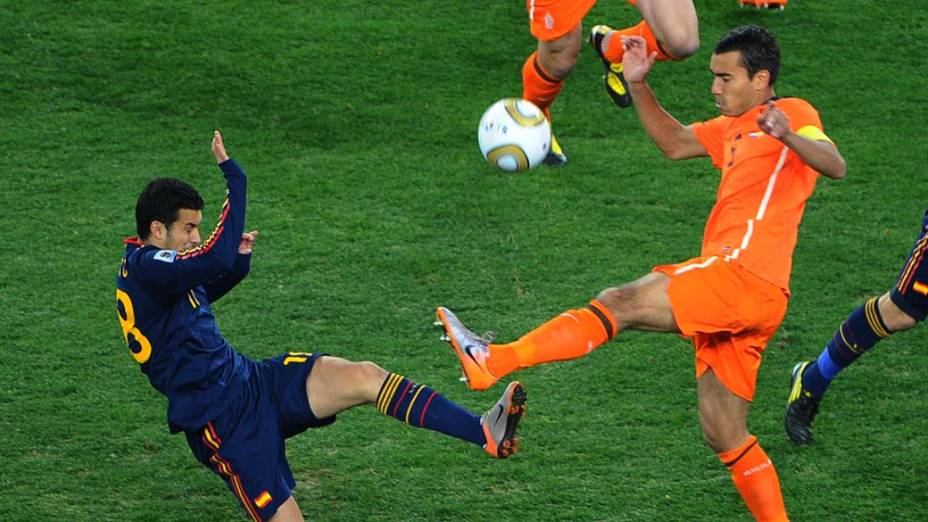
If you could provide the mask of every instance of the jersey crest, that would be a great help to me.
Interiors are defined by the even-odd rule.
[[[177,255],[177,251],[171,250],[160,250],[154,254],[154,259],[160,261],[168,263],[173,263]]]

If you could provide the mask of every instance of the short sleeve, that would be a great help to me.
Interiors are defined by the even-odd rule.
[[[826,134],[818,112],[811,104],[804,100],[797,98],[788,98],[777,103],[777,107],[781,109],[789,118],[791,130],[802,136],[818,141],[832,141]]]
[[[725,132],[732,118],[720,116],[715,118],[701,122],[691,123],[691,127],[697,139],[706,150],[716,168],[721,168],[724,156],[724,138]]]

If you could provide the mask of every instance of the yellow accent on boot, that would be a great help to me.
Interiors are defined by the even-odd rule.
[[[544,160],[544,164],[548,165],[557,166],[566,164],[568,160],[557,140],[552,132],[549,151]]]

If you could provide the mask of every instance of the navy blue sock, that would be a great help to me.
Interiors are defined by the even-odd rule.
[[[390,373],[384,381],[375,403],[376,407],[384,414],[391,416],[412,426],[430,429],[482,446],[487,443],[479,417],[427,387],[413,382],[398,374]]]
[[[878,308],[878,297],[874,297],[853,311],[841,325],[815,362],[807,367],[802,377],[803,386],[815,397],[821,397],[837,374],[856,360],[879,341],[891,333],[883,321]]]

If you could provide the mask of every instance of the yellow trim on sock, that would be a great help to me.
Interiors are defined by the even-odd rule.
[[[397,391],[399,391],[399,386],[401,386],[404,379],[403,375],[396,374],[396,378],[394,380],[391,384],[391,389],[389,390],[389,394],[385,399],[383,406],[383,413],[388,414],[390,407],[390,405],[395,397]]]
[[[386,415],[387,409],[400,382],[401,382],[403,378],[400,374],[391,373],[381,391],[381,394],[377,401],[377,409]]]
[[[409,416],[414,405],[417,399],[420,394],[425,388],[425,386],[419,385],[418,389],[409,403],[407,410],[405,414],[405,423],[409,425]]]
[[[845,321],[840,327],[839,326],[838,332],[846,346],[851,349],[851,350],[856,352],[856,346],[848,341],[844,334],[843,329],[846,323]]]
[[[877,305],[877,298],[872,298],[866,303],[865,307],[866,317],[870,326],[879,337],[886,337],[890,334],[882,325],[876,309]]]
[[[389,387],[389,383],[393,377],[394,374],[390,373],[385,378],[375,402],[375,407],[379,410],[377,411],[382,411],[381,405],[383,398],[386,394],[387,390]]]

